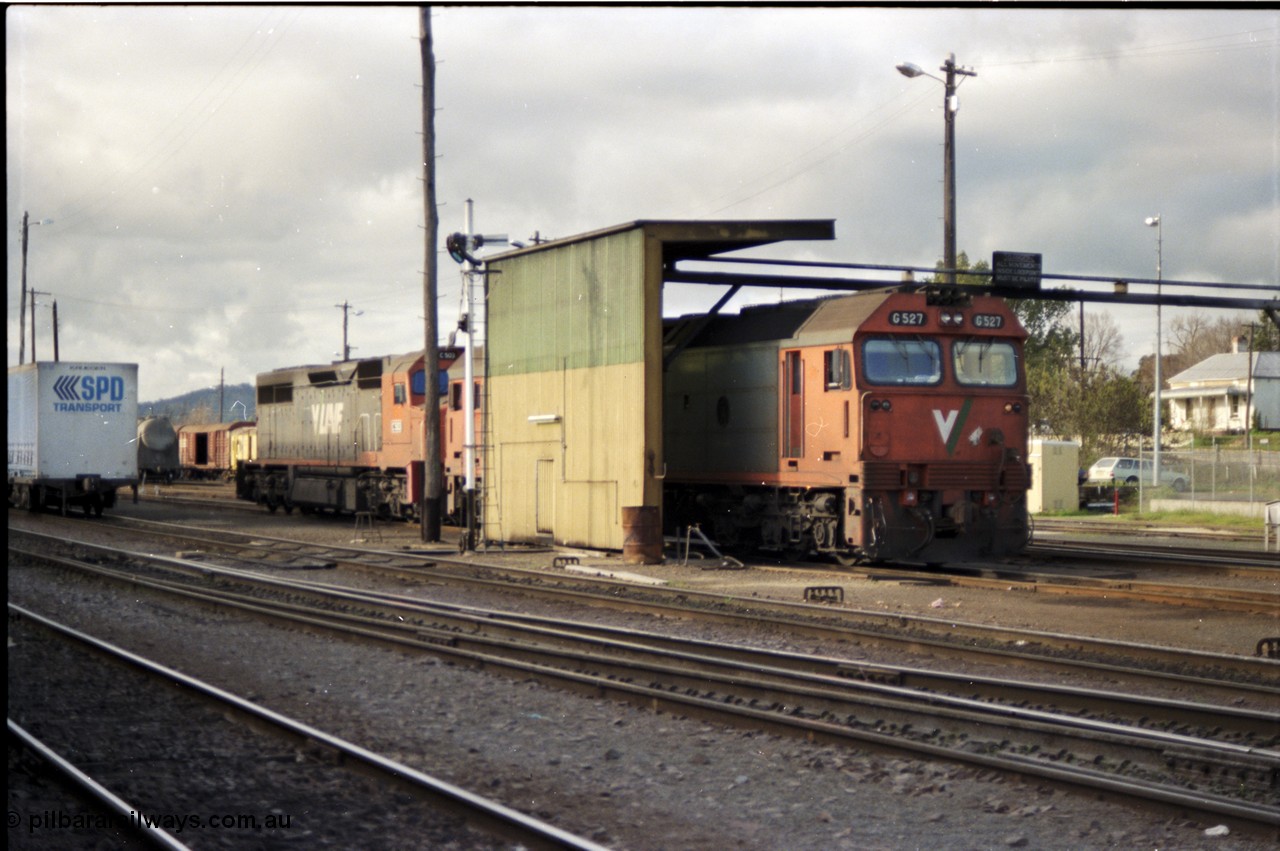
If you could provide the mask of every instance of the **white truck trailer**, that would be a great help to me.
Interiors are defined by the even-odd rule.
[[[138,479],[137,456],[137,364],[68,362],[38,362],[8,369],[8,461],[9,505],[36,510],[51,507],[65,514],[69,506],[80,506],[86,515],[101,515],[104,508],[115,506],[117,488],[132,487],[136,501]]]

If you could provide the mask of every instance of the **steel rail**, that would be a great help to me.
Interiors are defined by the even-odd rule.
[[[9,601],[9,612],[162,680],[213,702],[233,714],[259,722],[308,745],[318,745],[375,772],[379,777],[402,786],[463,817],[483,830],[538,848],[607,851],[603,846],[395,761],[315,727],[264,707],[198,679],[56,621]]]
[[[1107,561],[1140,561],[1172,566],[1186,566],[1224,572],[1238,571],[1241,575],[1250,574],[1274,578],[1280,574],[1280,560],[1273,555],[1231,551],[1208,552],[1194,548],[1171,548],[1091,542],[1047,541],[1033,542],[1026,550],[1027,555],[1041,554],[1064,555],[1074,558],[1085,556]]]
[[[190,851],[189,847],[161,827],[144,827],[136,817],[139,810],[137,806],[129,804],[16,722],[11,718],[7,718],[8,733],[11,743],[16,743],[30,752],[61,776],[105,809],[119,816],[128,827],[131,833],[149,844],[172,851]]]
[[[689,657],[692,667],[671,666],[673,654],[664,654],[658,662],[640,663],[612,657],[606,662],[591,653],[544,649],[492,640],[481,651],[460,648],[461,641],[484,644],[479,638],[435,630],[424,640],[420,627],[391,622],[372,623],[348,613],[337,614],[341,622],[364,622],[356,629],[362,636],[418,646],[433,652],[459,656],[483,668],[495,668],[595,684],[596,688],[640,697],[645,704],[657,702],[723,707],[729,703],[760,721],[762,710],[784,727],[799,726],[812,735],[816,729],[861,740],[866,732],[882,745],[883,715],[899,719],[892,725],[904,734],[915,726],[927,729],[941,716],[969,726],[961,739],[968,748],[970,734],[984,729],[999,742],[1012,726],[1031,738],[1030,751],[1052,746],[1071,730],[1138,759],[1155,749],[1155,765],[1174,749],[1183,761],[1210,765],[1230,762],[1237,771],[1250,772],[1273,784],[1280,761],[1280,752],[1220,743],[1038,712],[932,695],[904,694],[902,689],[878,688],[879,695],[850,698],[845,681],[755,666],[726,670],[726,660]],[[1130,794],[1162,800],[1194,796],[1200,811],[1230,816],[1257,824],[1280,824],[1280,810],[1161,784],[1129,779]],[[871,703],[877,720],[854,725],[829,720]],[[280,611],[273,616],[324,627],[324,617]],[[1101,775],[1088,768],[1072,782],[1091,787]],[[1019,767],[1018,772],[1041,775],[1038,760]],[[1060,780],[1069,775],[1076,767],[1053,766],[1052,774]],[[944,746],[948,758],[965,760],[969,754]],[[247,606],[259,611],[264,603],[255,597]],[[800,709],[799,700],[819,708]],[[892,746],[903,750],[904,743],[895,739]],[[935,729],[926,739],[941,738]],[[1063,759],[1065,750],[1048,758]],[[563,670],[566,663],[580,670]],[[608,673],[596,673],[603,664]],[[226,599],[222,605],[239,605]],[[649,685],[635,686],[636,679]],[[917,750],[913,743],[904,749]]]

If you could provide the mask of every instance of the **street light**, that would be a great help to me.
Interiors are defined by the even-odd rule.
[[[25,334],[27,285],[27,254],[29,225],[51,224],[53,220],[48,218],[34,222],[29,222],[29,213],[24,211],[21,226],[21,282],[22,290],[20,308],[20,353],[19,366],[25,362]],[[35,337],[34,294],[32,297],[31,326],[33,362],[35,358]]]
[[[971,69],[956,65],[954,53],[950,53],[940,68],[946,75],[945,80],[928,73],[913,63],[902,63],[896,66],[899,72],[909,78],[925,76],[943,83],[945,88],[944,101],[945,134],[944,139],[944,251],[945,279],[948,284],[956,284],[955,191],[955,157],[954,152],[955,114],[958,110],[958,105],[956,77],[976,76],[976,72]]]
[[[1145,226],[1157,228],[1157,320],[1154,377],[1155,392],[1154,397],[1153,462],[1153,486],[1159,486],[1161,434],[1161,391],[1162,387],[1161,366],[1161,356],[1162,352],[1161,337],[1162,330],[1160,297],[1162,286],[1162,223],[1161,214],[1145,218]]]

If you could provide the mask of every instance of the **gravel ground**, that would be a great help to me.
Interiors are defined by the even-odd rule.
[[[1209,836],[1212,825],[1106,801],[1093,794],[1063,792],[955,764],[814,745],[554,691],[536,683],[505,679],[422,656],[358,645],[140,594],[122,600],[119,589],[48,570],[9,565],[10,597],[339,735],[605,844],[630,849],[782,848],[843,849],[1123,848],[1246,849],[1273,847],[1272,842],[1239,835]],[[972,620],[1096,634],[1224,652],[1246,653],[1275,620],[1190,613],[1119,604],[1027,599],[1029,595],[851,580],[843,583],[851,605]],[[629,568],[614,558],[599,563],[710,589],[753,582],[751,593],[796,598],[804,584],[831,584],[831,574],[794,575],[778,571],[714,572],[672,566]],[[349,542],[352,528],[344,523],[236,514],[234,527],[269,534],[305,522],[309,537]],[[10,670],[10,715],[30,689]],[[388,547],[411,542],[411,530],[385,529]],[[146,503],[118,512],[157,516],[160,509]],[[225,514],[208,513],[207,523],[228,524]]]
[[[466,829],[459,818],[434,812],[405,793],[375,779],[342,769],[323,749],[299,747],[288,740],[228,720],[209,704],[125,665],[105,660],[19,619],[9,625],[9,689],[22,695],[20,705],[10,707],[11,718],[122,797],[132,808],[130,816],[102,817],[93,805],[69,800],[64,788],[28,762],[24,768],[10,748],[10,812],[22,813],[20,828],[9,830],[8,847],[51,849],[134,847],[129,824],[154,823],[179,841],[200,848],[300,848],[467,849],[504,847]]]

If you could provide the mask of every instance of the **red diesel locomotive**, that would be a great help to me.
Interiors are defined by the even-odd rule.
[[[664,387],[665,519],[669,532],[696,522],[723,545],[761,548],[799,558],[817,553],[848,563],[857,560],[917,560],[933,563],[1016,553],[1026,545],[1029,527],[1025,499],[1030,477],[1027,454],[1028,403],[1023,365],[1024,329],[1007,305],[997,297],[929,295],[919,291],[878,292],[749,308],[734,316],[684,318],[667,322],[668,366]]]

